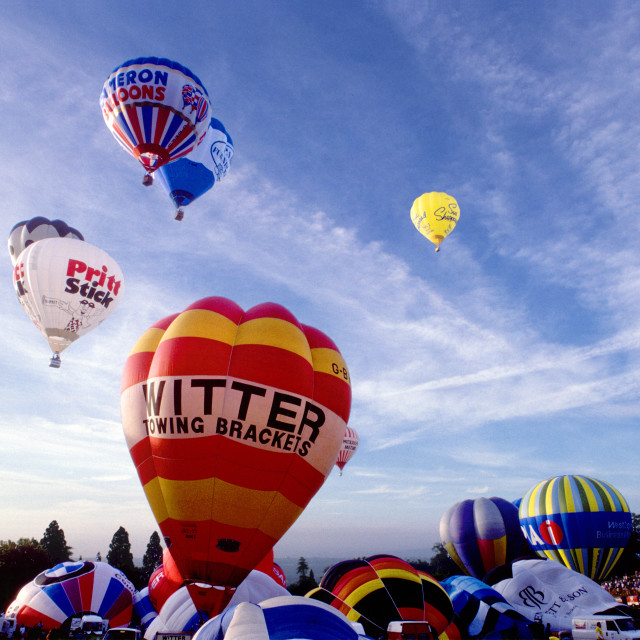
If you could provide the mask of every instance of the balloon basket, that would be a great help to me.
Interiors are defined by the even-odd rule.
[[[61,361],[60,356],[58,352],[55,352],[51,358],[50,361],[49,366],[53,368],[60,368],[61,364]]]
[[[184,217],[184,212],[182,209],[178,209],[175,214],[174,219],[178,221],[182,221]]]
[[[145,186],[151,186],[153,183],[153,175],[148,173],[146,174],[145,174],[142,180],[142,184]]]

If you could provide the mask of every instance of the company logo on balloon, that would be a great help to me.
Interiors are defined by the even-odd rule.
[[[545,520],[540,525],[540,533],[543,540],[549,545],[557,546],[562,542],[564,535],[560,526],[556,523],[550,520]]]
[[[167,436],[192,433],[197,434],[220,435],[268,447],[296,453],[303,457],[308,454],[326,420],[325,410],[307,399],[265,387],[223,377],[209,378],[173,379],[173,385],[166,386],[166,380],[151,381],[141,387],[147,407],[147,417],[143,422],[148,435]],[[183,401],[191,408],[201,406],[202,415],[194,417],[182,415]],[[264,427],[258,428],[249,417],[256,414],[268,416]],[[226,400],[226,411],[232,406],[236,407],[234,417],[222,417],[223,404]],[[174,415],[162,417],[163,407]],[[215,416],[208,420],[201,416]]]
[[[116,279],[115,275],[109,275],[108,267],[104,265],[99,269],[89,267],[85,262],[69,258],[67,270],[67,276],[65,292],[73,294],[78,293],[84,298],[91,299],[107,308],[114,299],[109,294],[117,295],[121,286],[121,281]],[[84,274],[85,283],[80,284],[80,278],[74,277],[79,274]],[[98,287],[104,287],[106,283],[107,291],[99,290]]]
[[[541,608],[543,604],[547,604],[544,598],[545,597],[543,592],[535,589],[533,586],[529,585],[521,590],[518,594],[524,606],[530,607]]]
[[[202,122],[206,117],[208,113],[209,103],[202,91],[191,85],[185,85],[182,87],[183,109],[189,105],[191,113],[196,112],[196,122]]]

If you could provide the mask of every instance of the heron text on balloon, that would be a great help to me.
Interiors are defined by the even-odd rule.
[[[108,267],[103,265],[98,269],[88,266],[84,261],[73,259],[69,259],[67,269],[67,276],[65,292],[72,294],[79,293],[81,297],[93,300],[106,308],[115,299],[109,295],[117,296],[121,285],[121,281],[116,279],[114,274],[109,275]],[[74,276],[83,275],[84,283],[80,284],[82,279]],[[97,288],[106,286],[106,291]]]
[[[147,408],[147,418],[143,420],[147,434],[158,436],[176,436],[193,434],[220,435],[306,456],[315,442],[326,420],[325,409],[306,398],[279,390],[225,377],[215,378],[208,377],[187,379],[173,378],[173,385],[168,385],[166,379],[151,380],[141,386]],[[225,416],[221,415],[224,406]]]
[[[112,109],[129,100],[149,100],[164,101],[169,72],[157,70],[143,69],[138,71],[131,69],[127,71],[119,73],[107,81],[111,91],[106,97]]]

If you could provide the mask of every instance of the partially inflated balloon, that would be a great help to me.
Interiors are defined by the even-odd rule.
[[[50,220],[42,216],[38,216],[31,219],[22,221],[14,225],[10,233],[8,240],[8,244],[9,254],[14,266],[19,255],[27,246],[45,238],[66,237],[72,238],[80,240],[84,240],[82,234],[77,230],[67,225],[67,223],[61,220]]]
[[[559,562],[571,569],[587,576],[596,581],[600,581],[606,578],[622,554],[632,532],[632,518],[626,500],[613,486],[597,479],[576,475],[562,475],[543,481],[531,488],[523,497],[519,510],[520,523],[531,548],[539,555]]]
[[[456,626],[460,629],[464,628],[463,637],[475,637],[510,640],[514,638],[521,640],[543,640],[532,621],[521,614],[506,601],[503,596],[483,582],[476,578],[468,576],[452,576],[442,581],[442,585],[450,597],[458,621]]]
[[[342,475],[342,472],[345,466],[354,454],[359,444],[359,438],[357,433],[354,428],[347,427],[346,430],[336,463],[339,469],[339,475]]]
[[[15,291],[27,314],[46,338],[54,354],[50,366],[60,367],[59,354],[73,342],[98,326],[118,307],[124,291],[124,279],[119,265],[103,250],[89,243],[68,238],[47,238],[29,245],[20,255],[14,267],[13,280]]]
[[[517,508],[509,501],[497,497],[487,498],[469,499],[453,504],[443,515],[440,522],[440,534],[442,542],[451,557],[463,572],[480,579],[490,570],[529,552],[528,545],[521,531]]]
[[[436,252],[439,251],[440,245],[446,236],[452,231],[459,219],[460,213],[457,201],[446,193],[433,192],[424,194],[415,200],[411,208],[410,214],[412,222],[420,233],[436,245]]]
[[[342,442],[350,410],[351,391],[347,366],[333,341],[317,329],[299,323],[289,310],[270,302],[245,311],[227,298],[214,297],[197,301],[172,320],[151,329],[136,343],[126,363],[122,383],[122,421],[129,449],[148,499],[180,574],[190,586],[203,583],[217,587],[206,596],[192,594],[199,607],[214,612],[222,608],[237,586],[260,561],[298,517],[331,471]]]
[[[149,588],[147,586],[141,590],[137,591],[133,600],[133,611],[136,617],[140,619],[140,623],[144,629],[157,617],[158,613],[149,597]]]
[[[207,192],[228,173],[233,153],[233,141],[220,121],[211,117],[211,122],[204,139],[198,147],[187,156],[162,166],[158,173],[161,185],[172,200],[177,208],[175,219],[180,220],[184,217],[183,208]]]
[[[556,562],[546,559],[528,557],[513,561],[495,569],[485,576],[484,581],[503,596],[518,612],[530,619],[539,619],[544,625],[548,623],[553,631],[572,631],[572,618],[600,613],[631,615],[634,611],[629,608],[626,612],[618,610],[621,606],[615,598],[595,581]]]
[[[209,97],[200,80],[190,70],[178,63],[164,58],[144,57],[127,61],[114,69],[105,82],[100,98],[100,105],[106,125],[123,148],[141,163],[146,171],[144,184],[152,184],[151,174],[159,167],[186,155],[195,149],[206,133],[211,118]]]
[[[267,599],[259,603],[243,602],[229,609],[200,628],[193,640],[300,640],[304,639],[321,640],[357,640],[365,637],[359,634],[346,617],[335,609],[322,603],[299,596],[286,595]]]
[[[327,570],[317,588],[310,591],[307,596],[334,606],[352,621],[361,623],[369,636],[377,638],[386,633],[389,622],[400,620],[427,621],[438,634],[445,630],[453,618],[452,603],[441,585],[430,575],[417,570],[403,560],[394,556],[378,555],[363,559],[348,560],[336,564]]]
[[[18,624],[33,627],[42,622],[44,629],[57,629],[69,618],[79,613],[92,613],[107,619],[112,627],[125,626],[131,621],[135,588],[121,571],[104,562],[86,562],[81,561],[61,563],[37,575],[34,580],[23,587],[15,600],[7,610],[7,615],[16,618]]]

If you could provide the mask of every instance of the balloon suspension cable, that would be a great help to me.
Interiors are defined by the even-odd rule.
[[[146,173],[143,178],[141,183],[145,186],[151,186],[153,183],[153,175],[150,173]]]
[[[177,209],[177,210],[174,217],[176,221],[182,221],[184,217],[184,211],[181,209]]]
[[[61,364],[61,360],[60,357],[59,352],[54,352],[53,356],[51,357],[49,366],[53,368],[60,368]]]

